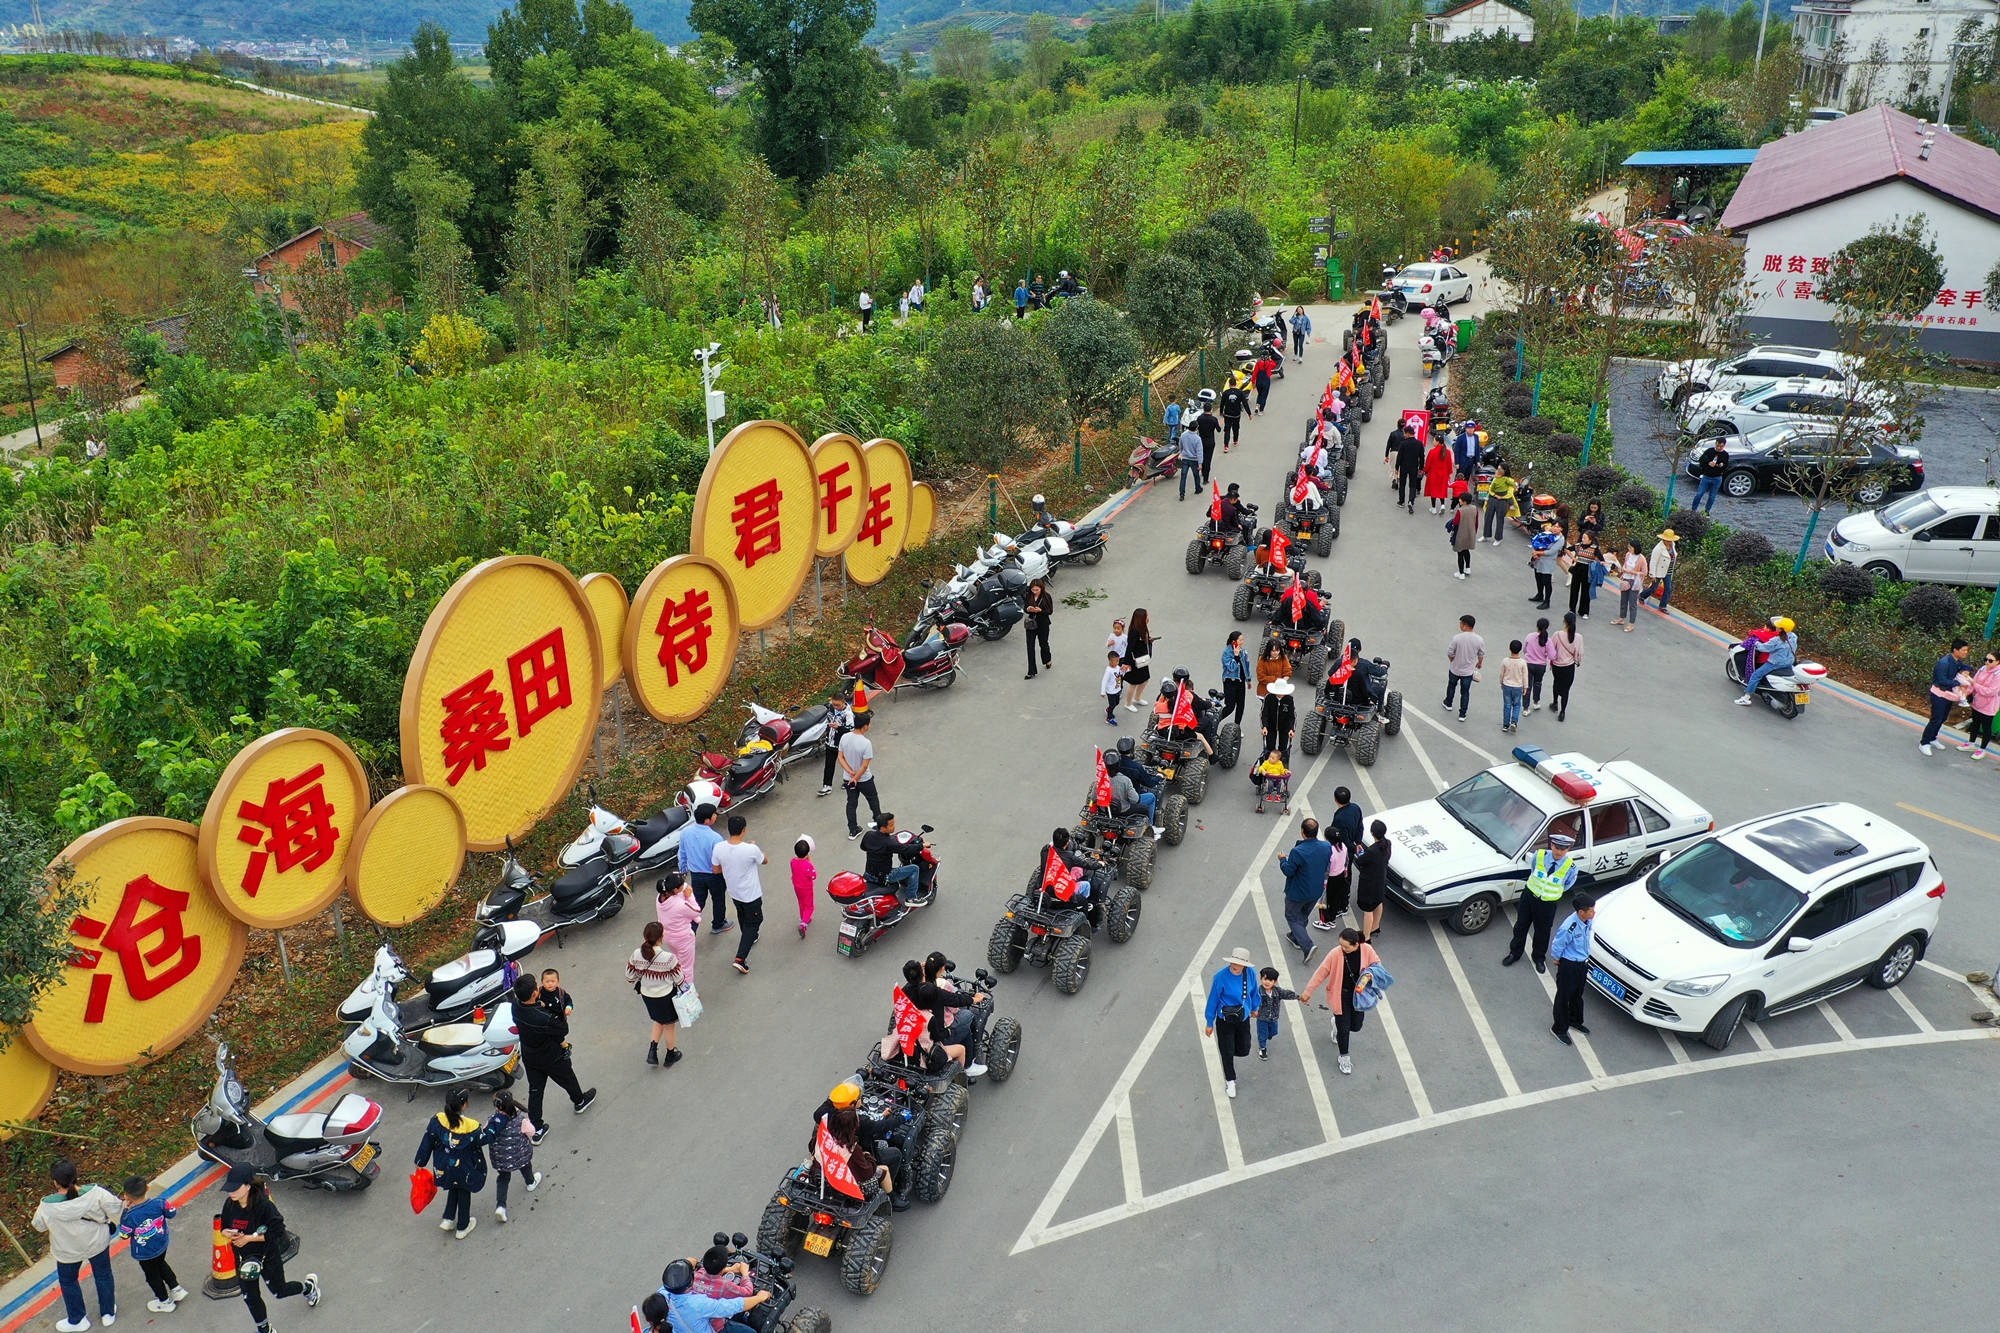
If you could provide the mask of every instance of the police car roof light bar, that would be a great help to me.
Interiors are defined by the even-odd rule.
[[[1550,784],[1565,797],[1576,804],[1586,804],[1597,796],[1597,787],[1575,768],[1557,764],[1544,750],[1536,746],[1518,746],[1513,749],[1512,756]]]

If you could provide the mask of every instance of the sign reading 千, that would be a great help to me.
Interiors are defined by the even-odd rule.
[[[867,476],[861,443],[845,433],[833,432],[821,437],[812,447],[809,455],[817,486],[816,555],[823,558],[840,555],[852,541],[860,521],[867,493]]]

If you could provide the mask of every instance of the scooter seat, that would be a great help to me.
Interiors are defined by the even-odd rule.
[[[751,777],[765,765],[765,758],[763,754],[735,758],[729,765],[728,774],[731,779],[741,779]]]
[[[427,1050],[450,1053],[460,1052],[481,1045],[484,1040],[484,1030],[481,1024],[467,1022],[441,1025],[425,1030],[415,1043]]]
[[[435,970],[426,983],[426,992],[434,1003],[465,988],[468,983],[500,970],[504,962],[498,952],[490,949],[476,949],[467,954],[444,964]]]
[[[829,714],[826,705],[816,705],[789,719],[794,738],[820,725]]]
[[[581,865],[570,870],[557,879],[551,887],[551,893],[558,905],[577,901],[589,896],[600,883],[607,864],[606,859],[600,855],[592,857]]]
[[[686,824],[691,818],[691,811],[688,807],[677,805],[642,821],[628,826],[629,831],[637,838],[642,848],[650,847]]]
[[[904,662],[906,668],[927,663],[934,659],[942,649],[943,644],[934,638],[905,651]]]

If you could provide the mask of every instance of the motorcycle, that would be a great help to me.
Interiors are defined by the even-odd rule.
[[[1016,540],[1025,550],[1032,549],[1045,538],[1059,539],[1063,548],[1060,554],[1049,554],[1051,566],[1073,562],[1093,566],[1102,559],[1112,523],[1094,520],[1081,523],[1053,520],[1036,524],[1017,536]],[[1052,552],[1055,542],[1051,541],[1043,549]]]
[[[1791,666],[1770,672],[1759,682],[1755,697],[1762,700],[1788,720],[1795,719],[1808,702],[1811,685],[1826,679],[1828,673],[1825,665],[1812,661],[1800,661]],[[1726,677],[1740,689],[1747,679],[1745,661],[1748,651],[1744,642],[1730,644],[1725,665]]]
[[[427,1087],[443,1087],[469,1082],[488,1090],[511,1086],[519,1059],[519,1037],[510,1000],[496,1005],[482,1024],[475,1013],[475,1021],[437,1025],[409,1034],[402,1028],[395,1006],[387,995],[378,995],[373,1011],[343,1042],[351,1073],[389,1082]]]
[[[995,532],[995,544],[981,555],[972,566],[957,566],[954,578],[934,588],[928,584],[923,614],[930,619],[941,618],[952,605],[963,602],[996,574],[1019,573],[1024,591],[1028,581],[1048,576],[1052,563],[1069,555],[1068,544],[1055,534],[1041,533],[1026,541]]]
[[[917,909],[930,905],[936,898],[938,856],[924,839],[934,828],[923,824],[915,835],[904,830],[896,834],[901,859],[913,856],[918,867],[917,887],[907,900],[884,882],[853,871],[838,872],[828,881],[827,892],[842,909],[842,921],[837,938],[837,951],[846,956],[858,956],[887,931]]]
[[[1177,473],[1179,466],[1179,449],[1176,443],[1163,443],[1143,435],[1128,457],[1128,469],[1132,481],[1136,483],[1148,480],[1172,480]]]
[[[382,1107],[370,1099],[355,1093],[345,1093],[330,1111],[282,1114],[265,1121],[254,1112],[231,1064],[229,1045],[219,1042],[216,1057],[217,1079],[207,1103],[189,1122],[198,1156],[224,1166],[251,1165],[263,1176],[278,1180],[296,1180],[309,1187],[334,1192],[351,1192],[367,1188],[379,1172],[379,1146],[369,1138],[381,1121]]]
[[[540,927],[526,920],[482,924],[474,936],[472,949],[435,969],[425,983],[422,994],[398,1003],[399,1018],[407,1031],[434,1023],[460,1021],[477,1007],[506,999],[518,970],[516,963],[534,949],[542,934]],[[377,950],[372,971],[343,1000],[337,1010],[341,1023],[356,1024],[364,1021],[373,1008],[376,996],[385,992],[393,996],[398,986],[414,978],[393,946],[385,941]]]
[[[938,605],[927,603],[914,628],[921,632],[941,623],[962,624],[988,641],[1002,639],[1024,616],[1029,576],[1019,568],[1002,566],[984,577],[967,592],[956,598]]]
[[[555,934],[560,946],[562,931],[612,918],[623,908],[641,839],[622,829],[606,851],[561,874],[543,895],[531,896],[543,887],[538,877],[519,863],[509,838],[499,884],[475,910],[475,919],[481,922],[529,921],[540,927],[544,935]]]
[[[969,637],[970,629],[962,623],[947,623],[930,631],[914,644],[900,648],[892,637],[871,626],[865,630],[865,651],[841,664],[837,672],[842,680],[863,683],[872,694],[908,687],[931,689],[949,687],[958,675],[958,654]]]

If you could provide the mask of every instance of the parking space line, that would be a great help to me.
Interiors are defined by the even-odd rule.
[[[1932,1032],[1936,1029],[1907,996],[1903,994],[1901,986],[1890,988],[1887,992],[1921,1032]]]
[[[1300,1039],[1292,1043],[1300,1053],[1308,1087],[1324,1137],[1329,1141],[1338,1138],[1340,1132],[1317,1056],[1312,1047],[1307,1030],[1307,1020],[1302,1018],[1298,1020]],[[1251,898],[1272,958],[1283,956],[1284,951],[1265,893],[1252,893]]]
[[[1501,762],[1498,757],[1467,739],[1456,731],[1446,726],[1423,710],[1406,708],[1404,716],[1417,718],[1485,760],[1489,766],[1496,766]]]
[[[1388,1001],[1385,997],[1376,1007],[1376,1011],[1399,1064],[1418,1117],[1428,1117],[1434,1113],[1410,1052],[1397,1023]]]
[[[1742,1028],[1751,1035],[1752,1040],[1760,1049],[1768,1051],[1774,1049],[1774,1045],[1759,1023],[1745,1022]]]
[[[1221,1076],[1220,1054],[1213,1040],[1203,1039],[1201,1043],[1205,1063],[1210,1075],[1207,1081],[1210,1086],[1228,1168],[1233,1171],[1243,1169],[1244,1161],[1240,1140],[1234,1121],[1231,1101],[1228,1097]],[[1207,990],[1198,976],[1190,980],[1189,994],[1197,1027],[1205,1026]]]
[[[1813,1005],[1816,1012],[1821,1014],[1842,1041],[1850,1042],[1854,1040],[1854,1035],[1837,1013],[1824,1000]]]
[[[2000,836],[1968,824],[1904,802],[1896,802],[1897,808],[1920,815],[1954,828],[1996,842],[2000,842]]]
[[[1690,1064],[1692,1060],[1678,1034],[1667,1029],[1655,1028],[1654,1031],[1660,1036],[1670,1055],[1677,1064]]]
[[[1449,785],[1443,778],[1419,740],[1414,730],[1405,727],[1403,734],[1409,745],[1412,753],[1436,790],[1442,793]]]
[[[1991,986],[1986,984],[1975,984],[1967,979],[1964,973],[1949,969],[1926,958],[1920,960],[1918,966],[1950,979],[1966,989],[1975,1001],[1989,1014],[1994,1015],[1996,1020],[2000,1020],[2000,1007],[1996,1007],[1995,996]]]
[[[1572,1043],[1593,1078],[1604,1078],[1606,1072],[1590,1044],[1588,1036],[1572,1031]],[[1536,973],[1550,1004],[1550,1011],[1553,1019],[1554,985],[1554,975],[1550,972]]]
[[[1125,1196],[1127,1204],[1136,1204],[1144,1198],[1130,1098],[1128,1097],[1119,1105],[1115,1119]]]
[[[1469,982],[1440,922],[1433,919],[1428,924],[1449,973],[1505,1093],[1510,1096],[1520,1093],[1519,1084],[1491,1029],[1483,1009]]]

